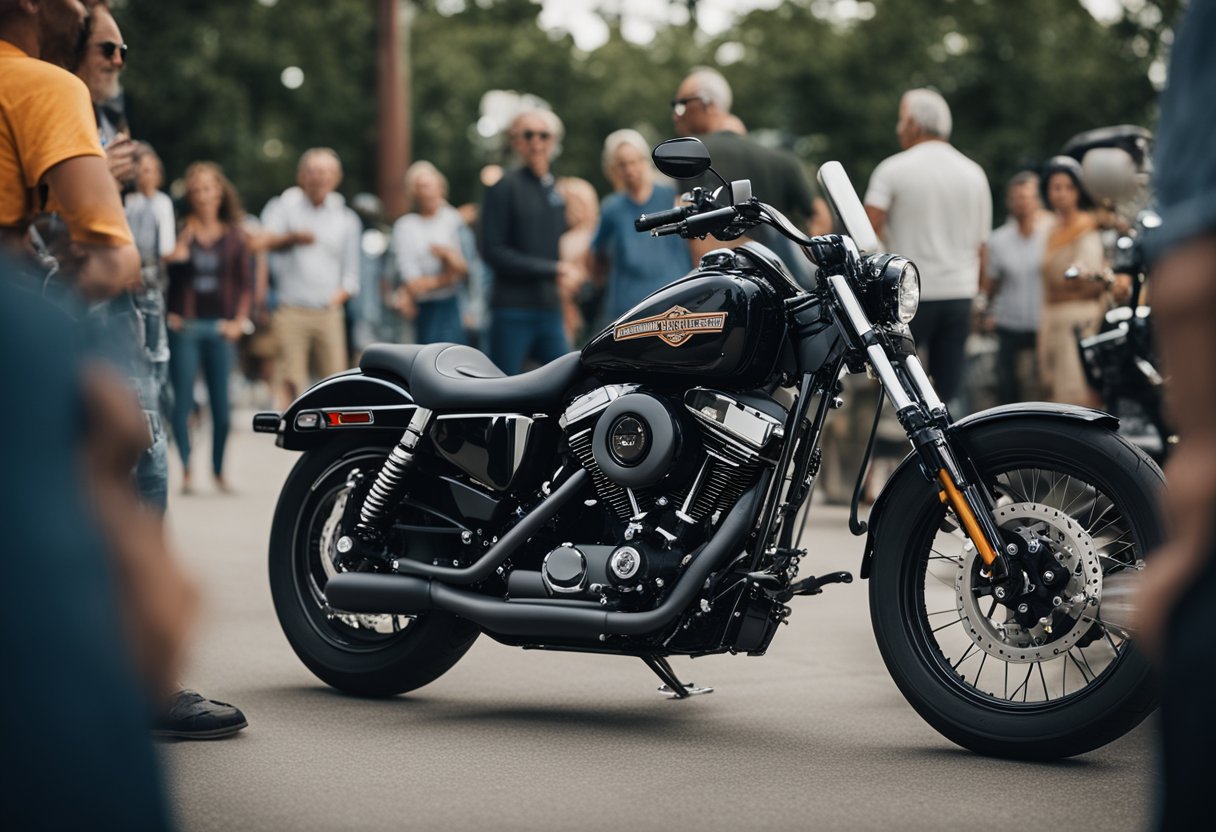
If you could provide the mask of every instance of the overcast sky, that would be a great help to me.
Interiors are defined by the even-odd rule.
[[[654,37],[655,29],[667,23],[685,24],[688,19],[687,3],[669,0],[544,0],[540,23],[546,28],[555,28],[570,31],[580,49],[590,51],[604,43],[608,36],[608,29],[600,12],[605,11],[620,16],[623,36],[633,42],[646,43]],[[736,17],[756,8],[772,8],[781,4],[782,0],[698,0],[698,22],[700,30],[711,35],[717,34],[728,28]],[[874,6],[865,0],[821,0],[824,11],[840,18],[868,17],[874,14]],[[1118,18],[1121,0],[1080,0],[1099,20]],[[460,5],[462,0],[449,0]]]

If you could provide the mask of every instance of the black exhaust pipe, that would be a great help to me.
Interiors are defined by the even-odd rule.
[[[580,491],[589,477],[585,469],[579,469],[514,526],[495,544],[484,552],[480,558],[467,567],[447,567],[406,559],[395,561],[395,571],[440,580],[450,584],[467,585],[486,579],[524,542],[531,537]]]
[[[452,587],[431,578],[364,573],[342,573],[329,580],[324,591],[331,607],[346,612],[380,614],[414,614],[436,609],[447,611],[472,621],[489,632],[507,636],[522,636],[540,639],[596,639],[602,635],[635,636],[651,633],[671,623],[692,601],[708,577],[745,539],[768,481],[766,475],[744,494],[725,518],[716,535],[704,545],[665,601],[655,609],[641,612],[608,611],[586,602],[507,601]]]

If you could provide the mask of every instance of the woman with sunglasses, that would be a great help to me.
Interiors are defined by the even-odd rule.
[[[185,177],[187,194],[184,223],[169,263],[168,321],[170,346],[170,377],[174,393],[172,428],[183,466],[183,494],[191,494],[189,417],[194,405],[194,382],[201,366],[206,383],[213,427],[212,470],[218,490],[229,491],[223,472],[224,450],[230,423],[229,381],[234,362],[234,344],[248,328],[253,289],[249,252],[241,223],[243,211],[235,188],[215,163],[199,162],[188,167]]]

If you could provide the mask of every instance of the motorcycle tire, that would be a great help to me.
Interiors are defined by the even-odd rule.
[[[951,741],[984,755],[1023,760],[1051,760],[1087,753],[1128,733],[1156,708],[1157,693],[1148,662],[1127,639],[1117,644],[1109,629],[1093,623],[1076,643],[1058,642],[1063,674],[1058,698],[1052,698],[1060,667],[1029,628],[1019,632],[1039,662],[1004,664],[1004,691],[1000,695],[999,656],[988,678],[991,690],[983,683],[984,662],[996,656],[997,642],[974,638],[975,627],[990,624],[1000,635],[1018,631],[1011,608],[997,613],[996,597],[983,598],[979,614],[962,619],[966,595],[955,586],[946,590],[934,582],[961,581],[969,566],[966,542],[958,559],[948,558],[939,534],[958,536],[935,489],[913,465],[902,470],[876,527],[870,586],[871,619],[881,655],[900,691],[921,717]],[[1044,491],[1053,482],[1089,495],[1091,516],[1103,505],[1102,524],[1113,517],[1135,548],[1117,558],[1134,566],[1162,542],[1164,532],[1157,501],[1164,482],[1160,468],[1142,451],[1114,432],[1096,425],[1029,417],[977,426],[966,433],[966,445],[988,485],[1016,483],[1034,494],[1007,513],[1024,510],[1052,514],[1041,506],[1068,500]],[[927,611],[925,599],[933,592],[956,599],[957,610]],[[1084,651],[1105,650],[1104,638],[1113,654],[1103,670],[1095,670]],[[956,612],[964,623],[953,653],[946,655],[947,636]],[[1089,564],[1102,563],[1103,583],[1113,563],[1095,547]],[[1015,683],[1025,668],[1025,681],[1009,697],[1010,667],[1018,668]],[[1083,683],[1079,689],[1067,693],[1068,670]],[[1064,527],[1071,519],[1090,534],[1086,519],[1069,516],[1057,522]],[[973,659],[959,652],[969,639],[978,648]],[[1073,624],[1089,624],[1082,611]],[[992,604],[986,616],[981,607]]]
[[[334,503],[350,490],[346,484],[349,473],[357,468],[370,475],[378,470],[392,445],[372,443],[364,436],[337,439],[303,454],[287,477],[274,514],[269,551],[269,573],[273,601],[282,629],[298,658],[323,682],[346,693],[370,697],[392,696],[422,687],[445,673],[468,651],[481,631],[475,624],[436,610],[413,616],[360,616],[333,613],[324,600],[322,579],[326,576],[320,542],[336,525],[331,519],[342,512]]]

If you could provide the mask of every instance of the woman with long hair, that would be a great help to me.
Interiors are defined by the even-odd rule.
[[[582,276],[581,280],[559,281],[559,292],[562,304],[563,321],[568,341],[577,345],[579,333],[585,328],[585,316],[594,317],[594,292],[589,284],[591,244],[599,221],[599,199],[594,187],[586,180],[576,177],[560,177],[554,186],[565,202],[567,229],[559,239],[559,261],[577,267],[574,271]]]
[[[193,385],[201,367],[206,384],[212,420],[212,470],[218,490],[229,490],[223,472],[224,449],[230,424],[229,381],[234,362],[234,344],[248,327],[253,290],[249,253],[242,224],[244,214],[237,192],[217,164],[197,161],[184,174],[187,192],[184,220],[174,252],[169,258],[168,322],[170,346],[170,378],[174,392],[172,427],[183,466],[183,493],[191,494],[189,416],[194,404]]]
[[[1041,180],[1044,201],[1054,214],[1055,220],[1048,233],[1042,272],[1044,301],[1038,343],[1039,374],[1046,398],[1051,401],[1093,406],[1098,398],[1087,385],[1076,341],[1076,331],[1092,335],[1101,320],[1103,285],[1084,279],[1067,280],[1064,273],[1074,265],[1084,276],[1100,272],[1105,267],[1105,257],[1092,202],[1082,183],[1080,165],[1073,158],[1060,156],[1049,160]]]

